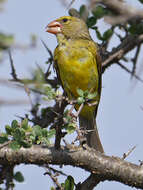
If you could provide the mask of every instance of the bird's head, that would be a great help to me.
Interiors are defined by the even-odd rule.
[[[88,29],[85,22],[83,20],[76,17],[68,16],[65,16],[61,17],[55,20],[48,24],[46,28],[46,32],[48,32],[56,35],[61,34],[65,35],[63,36],[65,37],[69,39],[69,38],[74,39],[79,38],[83,38],[90,39],[90,37]]]

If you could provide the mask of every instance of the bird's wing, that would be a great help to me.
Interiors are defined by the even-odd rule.
[[[61,79],[59,70],[58,65],[58,53],[59,49],[58,51],[58,45],[55,49],[54,54],[54,68],[56,72],[57,78],[61,85],[64,91],[65,96],[66,94],[66,92],[62,83],[62,80]]]
[[[98,84],[98,90],[99,98],[101,94],[102,82],[102,60],[100,54],[99,49],[97,45],[96,43],[95,45],[95,42],[91,40],[89,46],[88,45],[88,50],[95,56],[96,60],[95,64],[96,63],[97,64],[98,76],[99,77]],[[94,112],[95,117],[96,117],[98,106],[96,106],[95,113]]]
[[[101,94],[101,88],[103,87],[101,85],[102,85],[102,59],[101,59],[100,53],[98,47],[97,47],[97,53],[96,53],[96,61],[97,61],[98,76],[99,75],[99,84],[98,84],[98,90],[100,95]],[[96,45],[97,46],[97,45]]]

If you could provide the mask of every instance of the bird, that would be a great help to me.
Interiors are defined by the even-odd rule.
[[[101,94],[101,73],[102,63],[100,55],[98,46],[92,39],[90,35],[89,30],[85,22],[81,19],[77,17],[71,16],[63,16],[51,22],[46,26],[46,32],[57,35],[56,36],[58,44],[54,52],[54,64],[58,77],[61,82],[63,88],[67,95],[69,99],[74,100],[79,97],[78,93],[78,89],[81,89],[83,92],[86,91],[97,94],[92,99],[92,105],[85,103],[79,115],[79,120],[80,128],[86,130],[85,134],[86,142],[89,147],[93,148],[102,153],[105,153],[102,145],[100,139],[96,123],[96,116]],[[78,110],[80,105],[76,104],[74,109]]]

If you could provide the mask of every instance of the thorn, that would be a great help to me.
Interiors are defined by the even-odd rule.
[[[130,149],[129,149],[127,153],[124,153],[122,158],[123,160],[129,156],[137,146],[136,144],[135,146]]]

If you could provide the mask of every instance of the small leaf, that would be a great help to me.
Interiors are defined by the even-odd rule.
[[[84,91],[78,88],[77,91],[78,95],[80,96],[84,96]]]
[[[105,41],[109,39],[113,34],[113,30],[112,29],[108,29],[108,30],[104,32],[103,37],[104,42]]]
[[[30,135],[29,137],[33,144],[34,141],[35,143],[36,138],[35,135],[31,134]]]
[[[87,96],[89,93],[89,91],[87,90],[85,91],[84,92],[84,97],[88,97]]]
[[[142,3],[143,3],[143,0],[138,0]]]
[[[11,126],[14,130],[15,129],[18,127],[18,122],[15,120],[13,120],[11,124]]]
[[[75,129],[75,124],[73,123],[69,123],[67,129],[68,134],[70,134],[74,132],[76,128]]]
[[[81,5],[79,12],[80,16],[83,20],[87,20],[89,13],[89,11],[86,5]]]
[[[6,136],[0,136],[0,144],[2,144],[8,141],[8,137]]]
[[[93,27],[96,23],[97,21],[97,19],[96,18],[92,16],[93,17],[90,17],[88,18],[86,23],[89,28]]]
[[[65,187],[65,183],[61,183],[61,187],[65,188],[63,187]]]
[[[48,84],[45,86],[44,87],[44,92],[45,92],[47,96],[46,95],[47,100],[51,100],[55,98],[56,97],[56,93],[54,89]]]
[[[48,138],[43,137],[42,139],[41,137],[40,144],[41,142],[47,145],[51,144],[50,143],[50,142]]]
[[[74,180],[72,176],[68,176],[65,182],[65,190],[73,190],[74,188]]]
[[[23,129],[27,130],[28,128],[28,119],[25,118],[22,122],[21,125]]]
[[[138,34],[139,35],[143,33],[143,22],[142,22],[138,24],[133,24],[129,27],[128,31],[132,34]]]
[[[7,134],[10,135],[11,135],[12,131],[13,131],[11,127],[8,125],[6,125],[5,128]]]
[[[92,99],[96,97],[97,95],[96,91],[95,93],[89,93],[87,96],[88,99]]]
[[[30,148],[32,145],[33,144],[28,142],[24,140],[20,142],[21,143],[19,144],[25,148]]]
[[[42,129],[42,137],[47,137],[48,132],[47,129]]]
[[[77,100],[77,102],[79,105],[85,102],[85,101],[83,97],[79,97]]]
[[[19,141],[20,141],[25,138],[25,133],[24,129],[20,128],[16,128],[13,133],[13,136],[14,140]]]
[[[54,137],[56,132],[55,129],[50,129],[52,130],[49,130],[47,134],[47,138],[50,138]]]
[[[42,134],[42,130],[40,126],[39,125],[35,125],[33,128],[33,133],[34,131],[35,136],[41,136]]]
[[[86,10],[86,5],[83,5],[81,6],[79,11],[80,15],[83,15]]]
[[[103,40],[102,36],[97,27],[94,27],[94,28],[96,32],[97,37],[99,40]]]
[[[94,16],[94,17],[98,19],[103,17],[103,16],[107,14],[107,10],[103,7],[101,6],[97,6],[92,12],[92,13]]]
[[[23,182],[24,180],[24,178],[21,172],[16,172],[14,176],[14,179],[18,182]]]
[[[10,148],[14,150],[19,150],[21,146],[17,141],[13,141],[13,142],[9,144]]]

